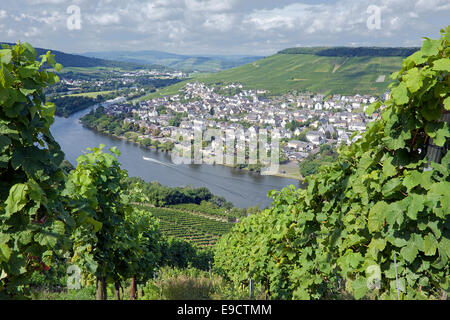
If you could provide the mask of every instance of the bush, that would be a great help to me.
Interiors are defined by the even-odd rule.
[[[247,286],[240,285],[236,285],[213,273],[211,279],[209,273],[193,268],[180,269],[167,267],[160,270],[157,279],[147,282],[143,289],[144,294],[141,300],[244,300],[249,299],[249,290]],[[265,288],[257,285],[254,291],[254,299],[262,300],[266,298]]]
[[[173,278],[168,279],[164,284],[163,289],[163,293],[165,298],[169,300],[204,300],[209,299],[212,292],[214,286],[213,282],[208,278],[203,277],[197,278],[192,278],[184,275],[180,275]]]
[[[93,285],[79,290],[64,290],[60,292],[57,292],[53,290],[46,289],[42,289],[33,291],[32,298],[34,300],[60,300],[58,301],[65,300],[94,300],[96,295],[96,289]]]

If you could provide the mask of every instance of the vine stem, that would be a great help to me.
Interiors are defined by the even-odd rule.
[[[418,128],[415,132],[414,136],[412,140],[411,145],[410,152],[412,152],[414,148],[417,136],[419,132],[419,130]]]
[[[397,269],[396,254],[394,251],[394,262],[395,268],[396,280],[397,292],[398,296],[398,300],[400,300],[399,285],[398,274]]]

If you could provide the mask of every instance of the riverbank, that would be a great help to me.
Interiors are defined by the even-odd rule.
[[[119,159],[123,169],[127,170],[130,177],[139,177],[148,182],[157,181],[162,185],[170,187],[178,187],[189,186],[195,188],[205,187],[217,196],[221,196],[238,208],[246,208],[258,205],[262,208],[269,207],[273,200],[266,195],[273,190],[280,190],[289,185],[293,185],[298,188],[306,188],[300,180],[275,176],[267,176],[256,174],[243,170],[239,170],[221,165],[191,165],[187,164],[175,165],[172,161],[171,153],[157,152],[155,148],[145,148],[132,141],[108,134],[97,132],[82,125],[79,120],[82,116],[90,114],[91,108],[72,115],[68,118],[56,117],[51,129],[53,135],[60,145],[68,161],[75,165],[79,156],[85,152],[87,148],[97,147],[101,144],[105,145],[105,150],[116,146],[121,152]],[[151,158],[156,161],[148,161],[144,158]]]
[[[289,161],[288,163],[280,164],[279,167],[278,173],[275,173],[263,175],[259,173],[258,174],[262,176],[274,176],[282,178],[297,180],[303,183],[304,179],[301,175],[298,170],[298,166],[298,165],[296,161]],[[228,167],[233,168],[239,170],[256,173],[256,172],[252,171],[247,168],[237,168],[232,165],[224,164],[218,164]],[[294,164],[297,168],[297,169],[292,169]]]
[[[278,173],[274,173],[265,175],[266,176],[274,176],[282,178],[297,180],[301,182],[304,180],[300,173],[299,174],[298,165],[296,161],[287,161],[289,162],[280,165]],[[80,120],[82,126],[99,134],[103,134],[113,138],[125,141],[133,144],[142,148],[146,150],[151,150],[166,153],[171,152],[166,150],[162,150],[153,146],[145,146],[138,142],[128,138],[123,135],[117,135],[113,133],[106,131],[100,131],[93,127],[88,126]],[[223,166],[233,168],[239,170],[250,172],[263,176],[259,173],[252,171],[247,168],[237,168],[232,165],[224,164],[216,164]]]
[[[280,164],[280,168],[279,169],[280,173],[278,174],[274,174],[274,176],[278,176],[279,177],[295,179],[300,181],[304,181],[304,178],[299,171],[299,166],[297,161],[287,161],[286,163]]]

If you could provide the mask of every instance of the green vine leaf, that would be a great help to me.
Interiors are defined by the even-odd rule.
[[[7,219],[8,218],[13,214],[23,209],[27,203],[27,196],[28,186],[25,184],[17,184],[12,187],[10,191],[9,196],[6,201],[6,206],[5,211]]]
[[[418,68],[414,68],[409,70],[407,74],[404,76],[407,88],[408,88],[411,93],[414,93],[418,91],[423,85],[422,76]]]
[[[399,105],[403,105],[408,103],[410,98],[409,99],[409,94],[407,86],[405,83],[401,82],[397,87],[392,90],[392,97],[397,104]]]
[[[433,70],[439,71],[443,71],[450,72],[450,59],[448,58],[444,58],[434,61]]]
[[[430,256],[434,256],[436,252],[437,248],[437,241],[435,237],[431,234],[424,236],[424,251],[425,255]]]

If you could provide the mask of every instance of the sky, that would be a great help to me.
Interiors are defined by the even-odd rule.
[[[307,46],[421,46],[424,37],[438,38],[440,29],[450,24],[450,0],[444,0],[235,0],[40,0],[0,0],[0,41],[13,42],[30,42],[33,46],[73,53],[100,51],[123,51],[156,50],[182,54],[220,54],[271,55],[284,48]]]

